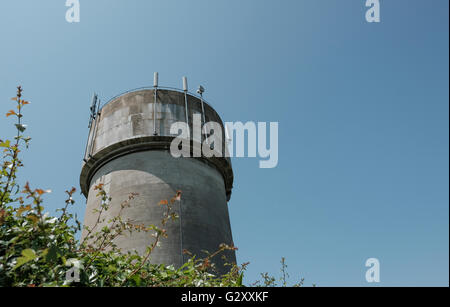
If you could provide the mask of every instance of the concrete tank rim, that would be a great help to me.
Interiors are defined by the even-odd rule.
[[[166,151],[170,150],[170,144],[175,137],[165,136],[144,136],[125,140],[110,145],[96,153],[83,162],[80,177],[80,183],[81,191],[87,198],[91,181],[97,170],[110,161],[130,153],[143,151],[160,150]],[[195,158],[193,157],[190,159],[197,159],[217,169],[222,176],[224,180],[227,201],[230,201],[233,186],[234,176],[231,164],[226,158],[220,157],[215,157],[209,158],[201,157]],[[191,141],[191,152],[194,146],[193,141]],[[184,159],[189,159],[191,158],[181,158]]]

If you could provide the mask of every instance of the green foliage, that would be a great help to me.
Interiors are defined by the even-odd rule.
[[[8,111],[6,117],[15,117],[17,134],[13,141],[0,139],[0,149],[3,153],[0,174],[0,286],[44,287],[49,286],[132,286],[143,287],[154,286],[171,287],[192,286],[196,287],[205,286],[238,287],[243,286],[243,274],[248,263],[242,265],[228,264],[229,269],[227,274],[220,276],[216,274],[212,258],[217,257],[225,250],[236,250],[234,246],[220,245],[219,250],[203,259],[192,257],[180,268],[169,266],[152,264],[148,261],[152,252],[167,235],[164,227],[178,217],[172,209],[172,205],[181,199],[181,190],[170,201],[162,200],[158,205],[164,207],[165,212],[161,221],[161,226],[151,225],[136,225],[122,217],[123,211],[130,207],[137,194],[130,194],[127,200],[122,203],[118,215],[109,220],[105,219],[105,213],[110,207],[111,199],[104,190],[102,184],[94,187],[101,202],[100,208],[94,211],[97,216],[96,223],[91,227],[84,227],[85,234],[82,242],[76,240],[76,234],[82,230],[81,222],[68,209],[76,204],[72,197],[76,191],[75,187],[66,191],[67,197],[64,207],[58,210],[61,216],[55,217],[44,213],[43,196],[50,191],[39,189],[32,189],[27,182],[22,189],[17,182],[17,171],[23,165],[19,155],[21,146],[28,146],[31,138],[24,136],[27,127],[22,122],[23,117],[22,110],[29,102],[22,99],[22,87],[17,87],[17,96],[11,99],[16,103],[16,109]],[[114,243],[116,238],[135,231],[148,233],[153,240],[144,256],[129,252],[124,254]],[[275,280],[266,273],[263,277],[264,281],[258,285],[275,286]]]
[[[288,287],[288,283],[289,275],[287,271],[287,265],[284,257],[282,257],[280,262],[281,266],[280,273],[281,271],[281,275],[279,279],[279,283],[277,282],[277,278],[273,276],[269,275],[270,274],[266,272],[260,274],[261,278],[252,284],[252,286],[261,287]],[[300,281],[290,286],[293,287],[302,287],[304,284],[304,279],[302,278],[301,277]],[[314,283],[312,286],[315,287]]]
[[[41,189],[32,189],[28,183],[21,189],[17,181],[17,171],[23,165],[19,155],[21,146],[28,146],[31,138],[23,136],[27,126],[22,123],[23,116],[22,110],[29,102],[22,99],[22,89],[19,85],[16,97],[12,99],[16,104],[16,109],[7,112],[6,117],[15,117],[17,134],[13,142],[0,140],[0,148],[3,152],[0,176],[0,286],[146,286],[242,286],[242,272],[245,266],[239,267],[231,263],[228,274],[221,276],[214,274],[214,265],[210,260],[225,250],[236,248],[222,244],[217,252],[203,259],[192,258],[180,268],[169,266],[152,264],[148,261],[152,252],[158,247],[161,239],[167,237],[165,225],[178,218],[172,210],[172,205],[181,199],[181,190],[170,201],[162,200],[158,205],[166,208],[160,227],[153,225],[136,225],[122,217],[122,212],[131,206],[136,194],[130,194],[127,200],[121,204],[121,209],[118,215],[107,221],[104,213],[109,209],[111,200],[101,184],[95,187],[101,202],[100,208],[94,212],[97,216],[97,222],[91,228],[85,227],[86,236],[81,243],[76,238],[76,234],[82,230],[81,224],[68,210],[75,203],[72,197],[76,189],[67,190],[67,199],[59,217],[53,217],[43,213],[43,195],[48,192]],[[114,243],[115,238],[134,231],[147,232],[154,242],[147,248],[145,255],[123,253]]]

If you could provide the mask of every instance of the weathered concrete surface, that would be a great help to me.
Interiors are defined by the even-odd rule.
[[[129,218],[136,224],[160,226],[163,210],[158,204],[160,200],[172,198],[178,189],[182,191],[181,201],[175,203],[174,209],[181,218],[165,226],[169,237],[162,240],[162,246],[154,251],[150,260],[154,263],[163,263],[181,266],[188,257],[181,252],[186,249],[200,257],[204,256],[203,250],[216,251],[221,243],[233,244],[227,205],[227,201],[231,194],[233,175],[230,160],[226,158],[173,158],[169,151],[170,142],[174,136],[169,133],[171,123],[185,120],[184,94],[175,91],[159,90],[156,108],[156,118],[157,136],[153,136],[153,106],[154,94],[153,90],[144,90],[123,95],[105,106],[97,120],[96,127],[91,129],[92,143],[89,157],[83,165],[80,180],[83,193],[87,196],[87,205],[84,225],[91,226],[95,223],[97,215],[92,211],[99,207],[100,201],[93,190],[95,185],[102,183],[113,200],[111,209],[107,211],[106,221],[119,212],[121,202],[127,199],[129,193],[139,193],[138,197],[132,201],[132,207],[124,210],[124,218]],[[149,233],[137,233],[118,238],[115,243],[125,251],[135,250],[142,254],[153,241]],[[192,130],[192,114],[202,112],[199,99],[189,95],[188,99],[190,124]],[[209,105],[205,104],[206,121],[216,121],[223,125],[218,115]],[[226,256],[230,262],[235,262],[235,252],[227,252]],[[219,256],[215,261],[221,271],[225,272],[222,261]]]
[[[146,151],[129,154],[116,159],[100,168],[94,176],[89,193],[86,212],[85,225],[93,226],[98,216],[90,213],[100,205],[100,201],[95,195],[94,186],[100,183],[105,183],[105,189],[112,198],[114,204],[105,216],[107,220],[117,215],[120,209],[119,203],[127,199],[128,194],[132,192],[140,194],[137,198],[132,201],[132,206],[124,211],[123,218],[131,219],[133,223],[148,225],[153,224],[161,227],[160,221],[163,216],[164,208],[158,205],[159,201],[165,199],[169,200],[175,195],[177,190],[183,191],[181,201],[174,204],[174,210],[180,217],[177,221],[169,222],[166,227],[168,234],[168,239],[163,239],[161,248],[156,249],[150,260],[155,263],[174,264],[179,267],[187,258],[181,253],[184,248],[199,256],[203,256],[202,250],[216,251],[221,243],[232,244],[232,237],[222,175],[214,168],[194,159],[177,159],[172,157],[168,151]],[[141,254],[145,253],[145,248],[153,242],[153,238],[147,233],[136,233],[131,236],[121,237],[117,239],[115,243],[125,250],[136,250]],[[231,261],[235,261],[234,255],[228,255]]]
[[[94,154],[103,148],[126,139],[142,136],[153,136],[153,116],[154,90],[143,90],[126,94],[109,103],[102,108],[101,115],[96,134],[93,150]],[[158,136],[177,136],[170,134],[170,126],[174,123],[180,121],[185,121],[185,106],[184,93],[174,91],[162,90],[157,90],[156,118],[156,131]],[[192,132],[193,114],[201,114],[202,110],[200,101],[198,98],[188,95],[188,113],[190,128]],[[224,126],[219,116],[209,105],[204,103],[206,122],[211,121],[217,122]],[[110,132],[114,129],[114,133]]]
[[[184,93],[166,90],[157,90],[156,125],[157,137],[153,133],[154,90],[142,90],[120,96],[103,107],[90,132],[91,144],[88,144],[89,154],[93,157],[83,164],[80,182],[83,194],[87,195],[88,186],[92,177],[92,163],[111,157],[111,151],[123,148],[130,144],[142,144],[150,142],[154,143],[161,140],[171,143],[169,137],[176,137],[170,133],[170,127],[173,123],[181,121],[185,123],[185,110]],[[215,159],[225,181],[225,188],[228,201],[231,195],[233,178],[230,158]],[[194,96],[188,95],[188,109],[189,125],[192,132],[193,114],[201,114],[202,110],[200,100]],[[206,122],[213,121],[219,123],[223,128],[223,122],[213,108],[205,103],[204,106]],[[224,133],[225,129],[222,129],[222,149],[226,142]]]

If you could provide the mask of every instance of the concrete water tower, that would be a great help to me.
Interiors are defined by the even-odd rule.
[[[221,157],[174,158],[170,152],[171,141],[177,136],[170,133],[170,126],[176,122],[186,122],[192,131],[194,114],[201,115],[202,123],[211,121],[218,122],[223,128],[223,123],[216,111],[200,97],[187,91],[187,80],[184,79],[184,90],[159,87],[156,72],[154,86],[132,90],[114,97],[101,107],[95,95],[91,111],[90,131],[80,178],[81,189],[87,200],[84,224],[91,227],[98,216],[92,212],[101,205],[93,187],[102,182],[105,189],[112,198],[111,209],[106,212],[106,220],[118,214],[121,203],[128,198],[129,193],[139,193],[138,197],[133,200],[132,206],[124,211],[124,218],[130,218],[135,224],[160,225],[163,209],[157,204],[164,199],[171,199],[178,189],[182,191],[182,200],[174,205],[174,211],[179,215],[179,219],[166,225],[168,236],[152,254],[151,259],[152,263],[180,266],[190,257],[182,252],[186,249],[199,257],[205,256],[204,250],[215,252],[221,243],[233,244],[227,203],[231,195],[233,180],[232,166],[229,158]],[[115,242],[124,252],[134,250],[143,255],[146,249],[153,241],[149,233],[135,233],[119,237]],[[235,253],[228,250],[225,254],[229,262],[236,262]],[[222,261],[219,256],[215,262],[220,272],[226,272]],[[226,146],[224,135],[222,147]],[[202,94],[203,88],[198,91]]]

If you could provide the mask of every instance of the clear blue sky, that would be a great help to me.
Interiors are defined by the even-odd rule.
[[[64,205],[64,190],[78,185],[78,179],[88,131],[87,127],[91,95],[95,90],[104,101],[125,90],[152,84],[153,72],[159,71],[161,85],[181,87],[181,76],[188,75],[191,87],[201,84],[207,89],[206,96],[225,121],[279,121],[279,163],[276,169],[258,169],[258,159],[234,159],[235,185],[229,207],[239,263],[250,261],[246,282],[253,282],[263,270],[278,274],[280,257],[286,257],[292,281],[303,275],[307,284],[316,283],[321,286],[365,286],[366,258],[375,257],[381,261],[381,286],[449,284],[449,45],[449,2],[445,0],[381,0],[381,24],[365,22],[365,0],[285,0],[281,1],[239,0],[144,1],[131,0],[81,0],[81,23],[71,25],[65,21],[65,0],[8,0],[0,3],[0,109],[3,114],[10,108],[16,85],[22,84],[26,98],[33,102],[27,107],[25,120],[33,139],[31,148],[24,153],[25,167],[20,174],[35,186],[55,191],[47,197],[48,211]],[[0,116],[0,136],[13,135],[12,122]],[[84,216],[84,196],[77,195],[79,218]]]

